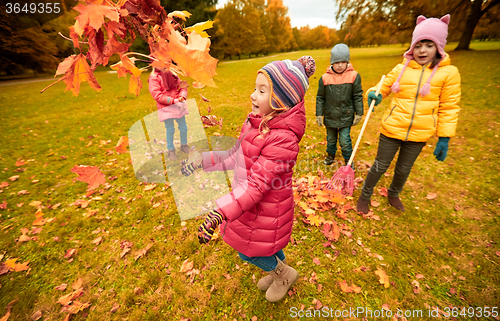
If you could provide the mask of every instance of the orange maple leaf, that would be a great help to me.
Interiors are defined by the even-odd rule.
[[[122,136],[119,140],[116,146],[115,145],[115,150],[119,153],[124,153],[128,152],[127,147],[129,145],[129,141],[127,136]]]
[[[9,269],[9,270],[18,272],[28,270],[29,268],[28,263],[29,265],[29,261],[25,263],[16,263],[17,259],[18,258],[14,258],[6,261],[5,264]]]
[[[74,26],[75,32],[80,36],[82,36],[84,32],[86,26],[91,26],[95,31],[99,30],[104,23],[104,18],[106,17],[112,21],[119,22],[119,14],[117,9],[111,6],[96,4],[80,4],[73,8],[81,14],[75,19],[77,20]]]
[[[117,70],[118,77],[126,77],[127,72],[132,75],[129,84],[129,92],[135,94],[137,97],[142,87],[142,82],[140,76],[142,72],[137,68],[132,60],[125,55],[120,55],[121,61],[111,66],[111,69]]]
[[[334,222],[330,222],[330,221],[324,224],[322,232],[326,238],[330,241],[338,241],[338,240],[340,236],[340,227]]]
[[[78,180],[89,184],[88,189],[95,189],[100,185],[105,183],[105,175],[99,171],[98,167],[94,166],[81,166],[76,165],[70,170],[79,175]]]
[[[188,33],[195,32],[201,35],[202,37],[207,38],[209,37],[208,33],[207,33],[203,30],[209,29],[213,27],[213,21],[208,20],[208,21],[198,23],[190,27],[184,29]]]
[[[218,60],[210,56],[209,51],[210,42],[209,38],[204,38],[196,32],[191,32],[188,36],[188,42],[187,46],[179,46],[172,48],[171,56],[173,61],[175,61],[179,68],[184,72],[185,76],[191,77],[198,82],[202,83],[207,86],[213,87],[217,87],[213,79],[216,74],[216,68]]]

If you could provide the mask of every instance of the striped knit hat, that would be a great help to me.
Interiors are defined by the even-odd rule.
[[[314,74],[316,67],[315,60],[309,56],[304,56],[294,61],[289,60],[277,61],[268,64],[258,71],[266,76],[271,86],[270,105],[274,110],[284,110],[293,107],[303,100],[306,92],[309,86],[308,78]]]

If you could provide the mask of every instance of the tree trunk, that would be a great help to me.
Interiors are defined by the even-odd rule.
[[[473,36],[474,30],[478,23],[481,17],[490,9],[496,5],[500,3],[500,0],[494,0],[489,3],[485,8],[481,10],[482,5],[484,1],[477,0],[473,0],[471,3],[470,10],[468,14],[465,28],[458,45],[454,50],[469,50],[469,46]]]

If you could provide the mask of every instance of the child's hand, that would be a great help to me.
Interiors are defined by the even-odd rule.
[[[191,175],[197,169],[202,168],[202,164],[196,165],[191,162],[192,163],[188,163],[186,160],[181,163],[182,164],[184,165],[181,168],[181,173],[185,176],[187,177]]]
[[[223,215],[218,212],[214,210],[212,210],[207,216],[204,222],[205,223],[202,223],[198,229],[198,235],[199,243],[201,244],[205,244],[209,242],[210,241],[217,226],[221,224],[223,220]]]
[[[362,116],[360,115],[355,115],[354,118],[352,126],[354,126],[358,124],[362,118]]]
[[[322,127],[323,126],[324,116],[316,116],[316,120],[319,127]]]
[[[173,104],[176,104],[180,102],[181,101],[177,98],[176,97],[173,101]]]
[[[447,137],[439,137],[439,139],[435,149],[434,153],[433,153],[438,161],[444,161],[447,155],[449,140],[451,138]]]
[[[371,91],[368,95],[368,106],[372,106],[371,105],[372,100],[375,100],[375,106],[377,106],[382,100],[382,94],[380,94],[377,96],[375,91]]]
[[[180,103],[181,102],[182,102],[186,100],[185,97],[181,96],[178,98]]]

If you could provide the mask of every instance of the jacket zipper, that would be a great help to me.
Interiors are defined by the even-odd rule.
[[[241,140],[240,141],[240,145],[241,147],[241,143],[246,135],[252,130],[252,125],[251,128],[246,132],[244,134]],[[228,224],[227,220],[226,219],[226,223],[224,227],[224,230],[221,236],[223,238],[225,236],[226,228]],[[248,116],[247,118],[247,122],[250,122],[250,118]]]
[[[427,65],[423,65],[421,74],[418,85],[413,110],[411,121],[408,129],[407,134],[405,141],[408,141],[408,139],[413,122],[415,115],[418,98],[421,82],[423,77],[426,66]]]
[[[391,110],[389,115],[388,116],[387,118],[386,116],[386,120],[385,118],[384,122],[388,120],[387,119],[391,116],[393,111],[396,107],[396,104]]]

